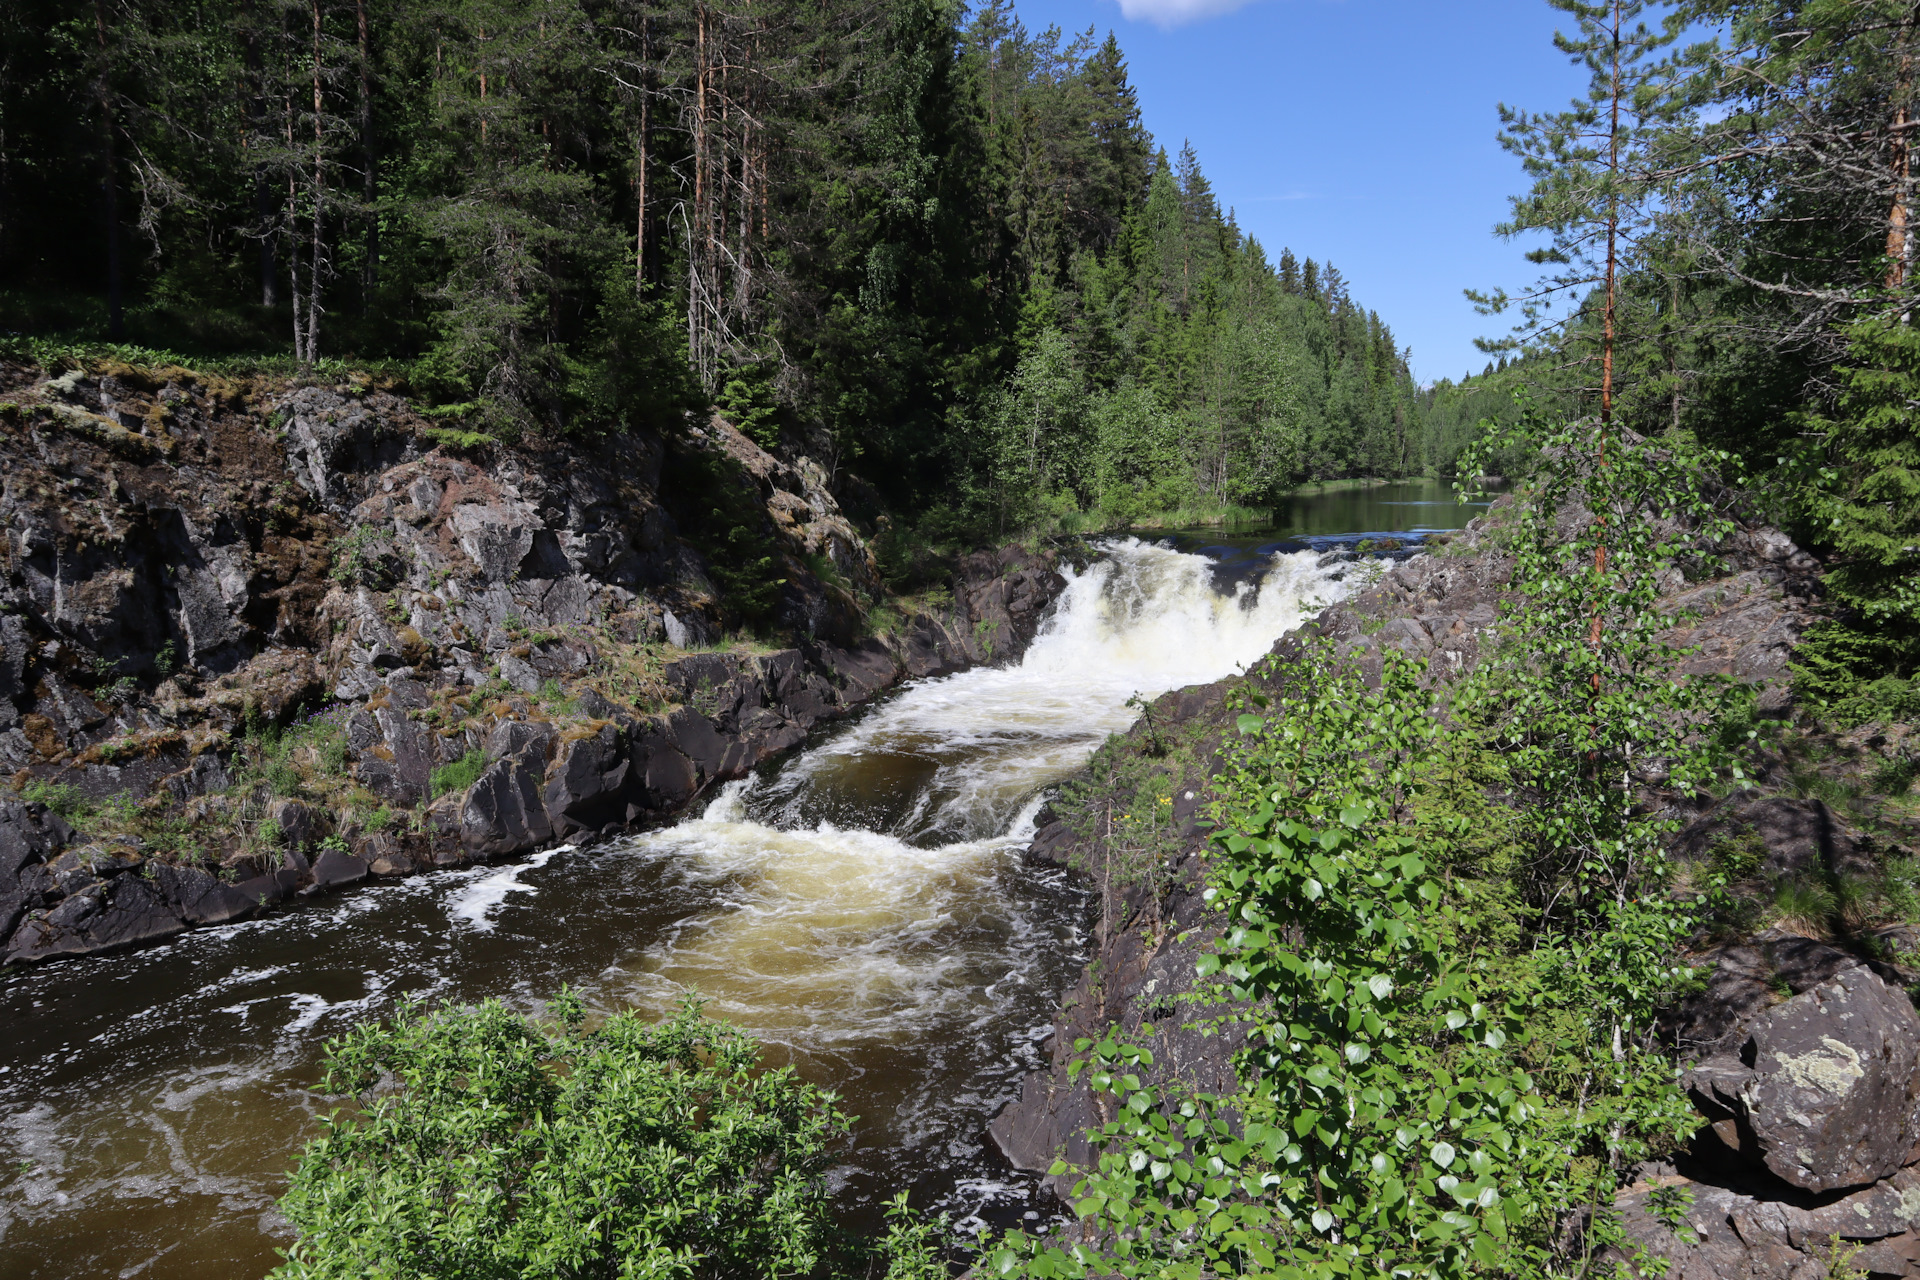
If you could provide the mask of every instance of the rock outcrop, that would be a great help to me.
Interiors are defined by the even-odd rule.
[[[1052,552],[980,554],[960,562],[940,603],[892,602],[893,630],[873,635],[866,618],[883,590],[872,555],[812,461],[774,458],[717,416],[669,437],[639,431],[505,447],[442,431],[399,396],[364,383],[291,386],[105,363],[59,372],[0,364],[0,511],[9,544],[0,573],[0,766],[17,792],[58,801],[111,856],[57,874],[49,869],[72,837],[49,812],[0,829],[0,958],[19,961],[113,949],[375,877],[502,856],[669,819],[718,781],[737,776],[904,679],[1018,656],[1062,585]],[[693,457],[769,560],[778,591],[770,616],[791,645],[774,649],[727,640],[732,610],[686,520],[712,514],[669,482],[675,457]]]
[[[1910,999],[1863,966],[1855,965],[1752,1019],[1737,1052],[1703,1061],[1688,1075],[1688,1090],[1722,1142],[1733,1152],[1758,1163],[1789,1185],[1814,1193],[1857,1188],[1890,1176],[1906,1165],[1920,1135],[1920,1023]]]
[[[1607,1252],[1632,1273],[1650,1277],[1746,1277],[1757,1280],[1836,1275],[1920,1276],[1920,1146],[1920,1021],[1908,996],[1868,966],[1804,939],[1801,958],[1834,974],[1745,1019],[1727,1052],[1700,1063],[1687,1076],[1689,1091],[1710,1125],[1675,1162],[1654,1164],[1615,1201],[1623,1242]]]
[[[1058,1156],[1083,1165],[1089,1155],[1083,1132],[1108,1120],[1087,1085],[1068,1074],[1076,1039],[1101,1039],[1111,1026],[1153,1048],[1157,1061],[1140,1075],[1151,1083],[1213,1089],[1231,1086],[1232,1035],[1201,1036],[1181,1029],[1194,1017],[1184,998],[1196,988],[1195,955],[1214,921],[1201,902],[1207,832],[1197,819],[1232,731],[1225,698],[1238,679],[1167,693],[1149,709],[1154,733],[1137,724],[1117,749],[1120,763],[1101,765],[1108,777],[1128,776],[1128,766],[1163,773],[1175,816],[1162,891],[1136,885],[1109,892],[1100,900],[1093,953],[1079,983],[1063,997],[1051,1040],[1052,1065],[1027,1077],[1021,1096],[990,1123],[990,1135],[1015,1168],[1044,1173]],[[1512,562],[1494,535],[1504,517],[1499,503],[1489,515],[1382,572],[1374,582],[1274,646],[1282,670],[1307,638],[1323,637],[1375,674],[1387,647],[1427,660],[1437,679],[1470,667],[1502,612]],[[1689,583],[1676,575],[1663,601],[1678,620],[1669,641],[1698,648],[1693,669],[1728,674],[1756,685],[1762,708],[1780,709],[1788,701],[1787,662],[1793,645],[1814,619],[1817,563],[1772,529],[1742,528],[1721,550],[1725,567],[1717,578]],[[1099,824],[1060,817],[1040,825],[1029,858],[1091,870],[1103,865]],[[1795,825],[1795,838],[1811,840],[1809,856],[1825,856],[1819,835]],[[1768,1004],[1775,973],[1770,962],[1756,961]],[[1047,1177],[1049,1189],[1064,1197],[1074,1178]],[[1094,807],[1127,800],[1095,788]],[[1244,680],[1265,680],[1256,666]],[[1724,1019],[1716,1034],[1732,1034]]]

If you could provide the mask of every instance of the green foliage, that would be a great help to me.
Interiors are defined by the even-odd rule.
[[[76,828],[84,830],[95,814],[96,806],[77,786],[35,778],[21,788],[20,795],[26,802],[42,804]]]
[[[883,1280],[950,1280],[951,1272],[939,1241],[946,1219],[931,1220],[916,1214],[909,1208],[907,1192],[901,1191],[887,1205],[887,1230],[876,1251],[886,1264]]]
[[[771,625],[782,587],[786,586],[765,508],[752,480],[726,453],[697,441],[678,440],[668,454],[665,495],[681,528],[703,554],[711,577],[721,592],[730,623],[761,631]]]
[[[357,525],[347,534],[335,540],[331,550],[332,562],[330,574],[335,581],[347,586],[364,586],[377,591],[391,588],[400,576],[392,531],[382,526]]]
[[[1796,690],[1840,724],[1920,718],[1920,435],[1911,406],[1920,387],[1920,337],[1909,324],[1876,320],[1857,323],[1848,331],[1849,359],[1838,371],[1845,384],[1834,416],[1807,415],[1805,428],[1824,437],[1825,466],[1811,470],[1804,499],[1807,520],[1840,561],[1825,577],[1828,591],[1847,613],[1815,629],[1796,657]]]
[[[740,430],[765,449],[774,450],[779,445],[781,406],[763,367],[744,366],[735,370],[725,383],[716,399],[717,405]]]
[[[485,769],[487,761],[484,750],[475,749],[467,752],[459,759],[435,767],[430,774],[429,792],[432,797],[463,793],[477,781]]]
[[[589,1032],[579,997],[563,992],[551,1005],[557,1026],[542,1027],[492,1001],[472,1009],[404,1003],[387,1025],[365,1025],[329,1045],[324,1088],[353,1098],[355,1110],[326,1117],[322,1136],[306,1147],[280,1208],[299,1233],[277,1278],[539,1276],[792,1277],[817,1267],[828,1237],[824,1175],[849,1120],[835,1110],[833,1097],[799,1081],[790,1068],[761,1070],[754,1040],[701,1014],[697,1000],[657,1027],[623,1012]]]
[[[1698,792],[1730,765],[1720,723],[1740,699],[1722,680],[1675,677],[1687,654],[1659,643],[1658,581],[1684,563],[1702,564],[1726,529],[1692,455],[1615,440],[1598,466],[1589,427],[1558,427],[1528,413],[1513,429],[1491,428],[1477,450],[1524,447],[1541,465],[1510,532],[1515,602],[1477,667],[1443,682],[1391,648],[1371,681],[1320,641],[1235,694],[1238,736],[1222,775],[1209,891],[1225,930],[1199,964],[1226,1008],[1211,1019],[1245,1032],[1234,1091],[1218,1096],[1146,1081],[1152,1049],[1113,1038],[1079,1043],[1075,1070],[1111,1103],[1074,1196],[1082,1242],[1066,1248],[1012,1234],[987,1259],[990,1272],[1039,1276],[1243,1274],[1299,1276],[1578,1274],[1612,1229],[1605,1215],[1568,1234],[1580,1206],[1608,1204],[1625,1167],[1687,1134],[1698,1123],[1653,1040],[1654,1016],[1688,981],[1675,950],[1696,924],[1697,898],[1672,891],[1663,852],[1674,826],[1638,801],[1649,786]],[[1482,454],[1468,450],[1460,470],[1476,475]]]

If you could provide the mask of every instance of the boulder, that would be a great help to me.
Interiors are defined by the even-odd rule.
[[[1673,1174],[1643,1181],[1618,1196],[1614,1205],[1626,1247],[1609,1246],[1600,1258],[1600,1274],[1611,1273],[1610,1263],[1624,1264],[1629,1275],[1669,1277],[1673,1280],[1719,1280],[1736,1277],[1764,1280],[1819,1280],[1839,1274],[1897,1278],[1920,1274],[1920,1171],[1905,1169],[1890,1179],[1840,1199],[1811,1207],[1760,1198],[1739,1189],[1697,1183]],[[1651,1202],[1662,1191],[1670,1197],[1677,1191],[1684,1195],[1679,1224],[1689,1228],[1691,1239],[1675,1231]],[[1845,1260],[1844,1272],[1831,1264]]]
[[[537,721],[516,721],[503,721],[497,725],[488,736],[485,747],[486,758],[491,762],[510,756],[521,756],[531,761],[537,759],[544,771],[544,763],[551,753],[551,745],[557,737],[557,730],[550,724]]]
[[[687,801],[697,792],[701,781],[697,767],[675,744],[671,736],[656,732],[649,734],[635,745],[634,756],[644,791],[644,808],[656,811],[671,811]],[[640,816],[642,810],[637,806],[629,809],[627,820],[631,821]]]
[[[259,902],[201,868],[181,865],[154,864],[151,873],[156,889],[190,925],[213,925],[243,918],[257,910]]]
[[[669,716],[668,733],[673,747],[697,768],[704,777],[711,778],[720,773],[729,744],[716,730],[712,722],[698,712],[683,707]]]
[[[5,962],[17,963],[114,950],[179,933],[188,927],[188,921],[142,876],[121,875],[67,897],[42,917],[29,916],[14,932],[5,950]]]
[[[1737,1056],[1715,1056],[1688,1076],[1688,1090],[1724,1142],[1791,1185],[1815,1193],[1868,1185],[1901,1169],[1920,1136],[1920,1020],[1906,994],[1892,988],[1869,969],[1855,965],[1753,1019]]]
[[[269,802],[268,817],[281,830],[283,846],[292,849],[303,849],[316,841],[316,825],[314,811],[303,801],[282,799]]]
[[[1771,930],[1748,942],[1716,948],[1702,959],[1709,974],[1704,988],[1683,1002],[1670,1026],[1681,1057],[1700,1059],[1717,1055],[1736,1055],[1749,1020],[1777,1002],[1776,987],[1783,984],[1792,995],[1801,994],[1862,961],[1832,946],[1799,936]]]
[[[44,904],[55,891],[52,875],[43,866],[73,839],[72,828],[43,805],[0,799],[0,937],[11,937],[26,912]]]
[[[308,895],[357,883],[367,878],[370,867],[366,859],[335,847],[323,850],[316,859],[312,868],[313,884],[301,892]]]
[[[554,829],[542,801],[542,771],[531,764],[536,754],[531,750],[501,756],[491,763],[468,791],[461,810],[461,842],[474,857],[491,858],[522,852],[549,842]]]
[[[589,736],[565,738],[560,744],[545,788],[544,803],[555,837],[565,839],[579,831],[595,831],[626,819],[628,806],[638,789],[621,731],[614,725],[605,725]]]

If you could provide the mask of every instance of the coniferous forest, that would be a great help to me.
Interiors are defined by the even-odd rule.
[[[1027,30],[1009,3],[965,13],[945,4],[352,3],[102,4],[8,3],[0,90],[0,270],[14,331],[75,333],[162,347],[404,367],[408,388],[492,433],[594,432],[712,401],[769,442],[784,432],[828,464],[877,484],[887,505],[962,527],[1008,530],[1061,511],[1125,520],[1146,510],[1257,504],[1306,479],[1409,473],[1423,467],[1416,392],[1388,326],[1351,297],[1337,268],[1282,252],[1276,262],[1222,210],[1191,147],[1173,157],[1147,132],[1116,40]]]
[[[1007,0],[0,0],[0,1026],[0,1234],[20,1276],[528,1277],[1260,1280],[1920,1277],[1920,165],[1920,5],[1910,0],[1547,0],[1582,91],[1566,106],[1486,105],[1515,170],[1502,237],[1534,281],[1513,292],[1462,279],[1485,369],[1421,386],[1395,333],[1312,244],[1264,246],[1242,231],[1192,145],[1154,137],[1115,36],[1030,29]],[[1393,479],[1453,523],[1360,528],[1364,490]],[[1338,532],[1288,521],[1307,500],[1331,499]]]

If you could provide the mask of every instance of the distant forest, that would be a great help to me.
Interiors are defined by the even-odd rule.
[[[1352,298],[1337,268],[1284,250],[1275,260],[1222,210],[1190,146],[1171,157],[1147,130],[1115,39],[1026,30],[1006,0],[970,12],[932,0],[728,0],[723,4],[565,0],[0,0],[0,326],[38,340],[130,342],[198,357],[385,368],[452,421],[497,436],[658,426],[715,404],[765,442],[812,454],[896,512],[974,531],[1262,504],[1304,480],[1417,473],[1432,465],[1422,397],[1386,322]]]

